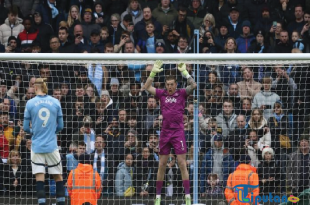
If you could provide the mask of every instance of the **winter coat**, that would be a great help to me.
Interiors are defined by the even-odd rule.
[[[257,172],[259,176],[260,187],[262,195],[263,194],[269,194],[269,192],[274,193],[275,193],[277,187],[280,183],[280,165],[273,160],[269,162],[268,162],[264,160],[258,167]],[[265,179],[270,179],[268,178],[272,177],[276,180],[272,181],[267,181],[264,183],[262,183],[262,180]]]
[[[170,25],[171,22],[176,18],[177,18],[178,14],[177,10],[170,4],[170,8],[167,13],[163,11],[163,10],[160,3],[157,8],[152,11],[152,16],[162,25]]]
[[[195,11],[191,5],[187,10],[187,17],[193,24],[195,28],[195,29],[199,29],[199,28],[203,22],[204,17],[207,13],[207,10],[201,6],[196,10]],[[216,35],[215,31],[214,33],[213,31],[214,35]]]
[[[50,38],[54,31],[53,30],[52,26],[50,24],[44,23],[43,21],[39,24],[34,23],[34,28],[38,29],[39,33],[38,34],[37,40],[40,44],[41,48],[41,52],[44,53],[50,50],[50,46],[49,42]]]
[[[0,40],[3,45],[7,46],[8,40],[8,39],[10,36],[14,36],[16,37],[24,30],[24,26],[22,25],[23,19],[19,18],[18,17],[16,21],[12,28],[9,22],[8,18],[6,18],[5,23],[0,26]]]
[[[233,65],[230,64],[228,65],[219,66],[219,69],[221,78],[221,82],[225,85],[227,86],[233,83],[236,83],[241,81],[241,67],[238,65],[237,64]]]
[[[18,6],[21,11],[22,15],[25,17],[29,15],[29,14],[33,14],[38,5],[40,0],[13,0],[15,1],[10,0],[6,0],[4,1],[4,5],[6,8],[10,8],[12,6],[11,3],[13,2],[14,5]]]
[[[135,42],[138,42],[139,39],[144,39],[148,36],[145,27],[146,29],[146,23],[143,18],[142,20],[135,24],[134,29],[134,38]],[[162,26],[158,21],[157,22],[153,16],[151,19],[151,21],[154,25],[155,29],[154,31],[155,35],[157,34],[161,34],[162,32]]]
[[[138,13],[135,17],[132,13],[132,10],[130,8],[130,3],[128,6],[126,10],[127,11],[124,11],[121,15],[121,21],[123,21],[124,16],[128,14],[131,14],[132,16],[132,21],[134,25],[138,22],[142,20],[143,18],[143,14],[142,9],[140,3],[139,4],[138,9]],[[154,17],[154,14],[153,15]]]
[[[224,113],[220,113],[217,117],[216,115],[217,126],[222,128],[222,134],[224,137],[225,138],[227,137],[230,131],[234,130],[237,126],[236,120],[235,120],[237,117],[237,115],[233,113],[230,117],[229,119],[225,119],[227,118],[222,114]]]
[[[115,192],[116,196],[124,196],[125,191],[131,186],[133,186],[132,175],[131,173],[134,173],[134,169],[133,167],[129,167],[123,162],[118,165],[118,171],[116,172],[115,185]]]
[[[68,183],[68,187],[67,185],[69,195],[71,199],[71,205],[82,204],[86,202],[88,202],[92,204],[97,204],[97,199],[99,199],[101,195],[101,181],[100,177],[98,173],[94,171],[92,165],[88,164],[83,164],[79,163],[77,168],[71,171],[69,175],[67,183]]]
[[[240,157],[240,155],[244,154],[245,152],[244,146],[246,138],[248,133],[246,128],[242,129],[237,127],[235,130],[229,132],[229,134],[227,140],[224,142],[226,142],[225,147],[229,148],[232,155],[235,161],[238,161]]]
[[[39,31],[36,29],[32,27],[29,31],[24,30],[18,35],[17,40],[18,40],[18,44],[22,50],[31,47],[33,41],[36,40],[37,36]]]
[[[249,34],[249,36],[240,35],[236,40],[238,49],[240,52],[241,53],[247,53],[248,49],[250,46],[252,41],[255,40],[255,36],[253,34]]]
[[[225,197],[229,205],[250,205],[250,203],[245,203],[238,200],[238,193],[234,191],[233,187],[237,186],[235,185],[246,184],[252,185],[254,186],[259,185],[259,178],[257,173],[256,172],[256,168],[251,166],[252,165],[244,164],[240,164],[233,173],[229,175],[227,182],[227,186],[225,190]],[[256,188],[251,190],[253,193],[253,198],[255,199],[255,197],[259,195],[259,189],[258,187]],[[251,200],[251,192],[248,192],[247,198]],[[253,200],[251,204],[255,204],[255,200],[254,203]]]
[[[298,149],[298,150],[290,154],[289,159],[287,163],[286,176],[287,183],[287,187],[289,187],[292,189],[292,193],[294,193],[298,192],[298,190],[301,178],[302,178],[302,168],[301,164],[302,160],[301,161],[302,156],[301,156],[302,154],[299,148]],[[310,164],[310,161],[307,163]]]
[[[267,92],[263,91],[260,92],[258,92],[254,97],[252,105],[252,109],[261,107],[261,105],[269,105],[272,107],[269,109],[265,109],[263,114],[264,116],[264,118],[268,119],[273,116],[273,111],[275,102],[281,99],[280,98],[276,93],[268,91]]]
[[[215,160],[215,155],[217,155],[222,158],[221,169],[222,167],[222,178],[224,186],[226,185],[226,182],[229,174],[233,172],[235,168],[235,163],[233,159],[228,150],[229,149],[224,149],[223,147],[219,148],[215,148],[214,143],[213,141],[213,148],[208,151],[204,157],[204,158],[201,163],[200,178],[200,193],[204,193],[206,190],[206,181],[209,174],[214,173],[213,170],[214,165],[216,158]]]
[[[251,99],[254,98],[255,95],[259,92],[260,92],[262,86],[261,83],[257,82],[253,80],[250,82],[251,88],[252,89],[247,89],[246,83],[245,81],[241,81],[236,84],[239,86],[239,93],[241,98],[243,98],[247,97]]]
[[[17,171],[15,175],[14,175],[12,167],[10,164],[4,164],[3,168],[4,176],[4,181],[2,181],[5,187],[7,192],[10,192],[14,197],[14,194],[20,194],[23,189],[25,188],[26,182],[26,176],[24,171],[23,166],[19,165]],[[18,185],[15,187],[13,184],[15,180],[16,178],[18,182]]]

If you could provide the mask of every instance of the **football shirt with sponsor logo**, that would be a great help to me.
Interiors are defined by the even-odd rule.
[[[186,103],[187,95],[186,90],[184,89],[178,89],[174,94],[170,95],[169,94],[166,90],[162,89],[156,89],[156,92],[155,97],[159,99],[160,103],[161,112],[163,116],[162,128],[166,130],[173,129],[184,129],[183,118],[184,111]]]

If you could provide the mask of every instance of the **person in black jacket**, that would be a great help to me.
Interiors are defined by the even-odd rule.
[[[274,159],[274,152],[272,148],[267,147],[263,149],[262,155],[263,159],[264,159],[262,163],[259,164],[257,171],[259,178],[260,193],[263,195],[267,195],[270,193],[277,193],[277,187],[279,186],[280,182],[280,176],[281,178],[280,171],[280,167]]]
[[[41,47],[41,52],[45,53],[50,49],[49,44],[49,40],[51,36],[52,36],[54,32],[52,27],[50,24],[46,23],[43,22],[42,18],[42,14],[38,11],[36,12],[35,12],[33,16],[34,22],[34,28],[36,28],[39,32],[37,36],[37,41],[40,43]]]
[[[268,45],[268,41],[266,41],[270,38],[264,34],[266,33],[262,30],[258,30],[255,35],[256,39],[252,41],[250,47],[248,49],[247,53],[272,53],[272,49],[270,45]]]

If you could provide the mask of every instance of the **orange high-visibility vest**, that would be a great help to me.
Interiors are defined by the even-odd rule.
[[[93,170],[92,165],[79,163],[77,168],[71,171],[68,178],[67,186],[69,195],[71,199],[71,205],[80,205],[86,202],[88,202],[92,204],[92,205],[96,205],[97,203],[97,199],[99,199],[101,194],[101,179],[99,175],[96,171]]]

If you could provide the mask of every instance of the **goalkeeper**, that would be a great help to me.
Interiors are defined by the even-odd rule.
[[[154,65],[150,75],[145,84],[145,89],[160,100],[161,111],[163,116],[162,128],[159,143],[159,167],[157,175],[156,188],[156,194],[155,205],[160,205],[161,199],[161,191],[168,158],[170,153],[171,147],[173,147],[176,155],[177,155],[178,164],[180,168],[185,192],[185,197],[186,205],[191,205],[190,188],[190,184],[186,161],[186,157],[187,149],[184,132],[183,115],[187,97],[193,92],[197,85],[186,69],[186,65],[183,63],[178,64],[178,69],[187,80],[188,86],[184,89],[177,89],[177,83],[175,77],[171,76],[166,77],[165,84],[166,89],[155,89],[152,85],[152,83],[156,74],[163,71],[162,61],[157,60]]]

